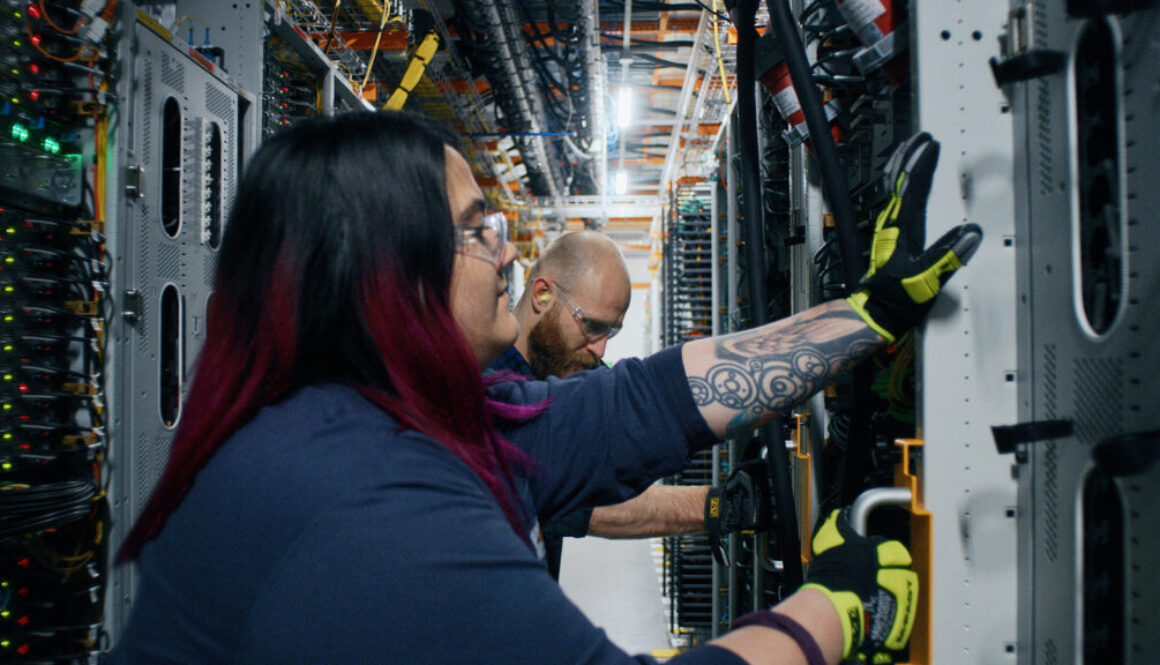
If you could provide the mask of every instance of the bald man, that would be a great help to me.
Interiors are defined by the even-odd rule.
[[[562,235],[548,245],[530,269],[524,291],[514,310],[520,331],[514,346],[527,360],[533,376],[540,379],[550,376],[564,377],[600,365],[609,339],[619,331],[630,302],[631,288],[627,267],[618,247],[604,234],[592,231],[579,231]]]
[[[620,330],[632,296],[628,269],[619,248],[606,234],[592,231],[580,231],[563,234],[548,245],[529,271],[526,287],[514,310],[520,331],[513,347],[490,368],[513,371],[542,380],[550,376],[563,378],[580,371],[601,366],[608,340]],[[580,537],[590,534],[608,538],[639,538],[704,533],[708,518],[717,541],[731,530],[768,524],[768,514],[757,504],[768,503],[768,493],[759,501],[752,500],[752,493],[761,491],[762,481],[747,497],[719,490],[712,492],[717,501],[709,500],[710,486],[653,485],[636,498],[617,505],[583,508],[543,527],[549,572],[558,579],[563,536]],[[762,513],[745,522],[740,513]]]

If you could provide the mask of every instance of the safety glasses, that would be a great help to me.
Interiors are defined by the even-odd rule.
[[[573,303],[562,288],[556,283],[556,289],[568,308],[570,313],[578,323],[582,332],[589,343],[594,342],[602,338],[610,339],[620,332],[621,327],[587,317],[581,308]]]
[[[456,251],[465,255],[486,261],[498,267],[502,262],[508,236],[507,220],[503,213],[498,211],[484,215],[478,225],[467,227],[456,227]]]

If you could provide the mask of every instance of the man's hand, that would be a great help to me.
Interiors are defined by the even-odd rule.
[[[924,131],[912,137],[898,147],[887,163],[885,176],[892,198],[877,217],[870,255],[870,266],[859,284],[860,288],[846,300],[870,327],[891,343],[925,318],[942,286],[956,270],[966,264],[981,242],[983,229],[974,224],[959,225],[945,234],[929,248],[925,249],[925,209],[939,152],[939,144]]]
[[[757,531],[768,529],[772,522],[771,490],[765,460],[757,459],[739,465],[722,485],[710,489],[705,502],[705,523],[711,550],[718,564],[729,567],[728,556],[723,543],[723,536],[729,533],[746,530]]]
[[[844,638],[842,659],[861,653],[875,663],[883,651],[898,651],[906,646],[913,626],[919,590],[917,575],[910,569],[911,559],[906,547],[896,540],[862,536],[855,532],[842,511],[836,508],[817,530],[812,543],[813,559],[803,588],[817,589],[827,596],[839,614]]]

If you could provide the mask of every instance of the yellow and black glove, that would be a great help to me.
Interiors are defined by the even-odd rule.
[[[835,509],[816,531],[812,543],[813,559],[810,564],[806,583],[802,588],[811,588],[821,591],[832,603],[841,617],[843,636],[843,659],[860,656],[873,663],[879,662],[885,651],[899,651],[906,646],[913,626],[919,590],[917,574],[909,569],[911,558],[902,542],[876,537],[865,537],[855,532],[842,510]]]
[[[704,511],[709,543],[712,554],[719,565],[728,567],[730,563],[724,541],[724,535],[740,531],[764,531],[772,526],[772,492],[765,459],[756,459],[738,465],[722,485],[711,488],[707,494]]]
[[[982,240],[982,229],[976,224],[964,224],[951,229],[929,248],[925,249],[925,209],[939,152],[939,144],[928,134],[924,132],[911,137],[897,148],[886,165],[886,176],[892,199],[877,217],[870,253],[870,265],[857,290],[846,300],[868,325],[891,343],[925,318],[942,286],[956,270],[966,264]]]

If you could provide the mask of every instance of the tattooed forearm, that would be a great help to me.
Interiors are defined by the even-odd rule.
[[[753,330],[705,341],[712,346],[701,345],[692,357],[685,358],[689,385],[696,403],[703,413],[712,412],[719,419],[724,418],[725,432],[730,433],[754,427],[773,413],[786,410],[810,396],[827,382],[849,370],[858,362],[880,348],[884,341],[864,324],[859,316],[840,301],[816,307],[796,316]]]

